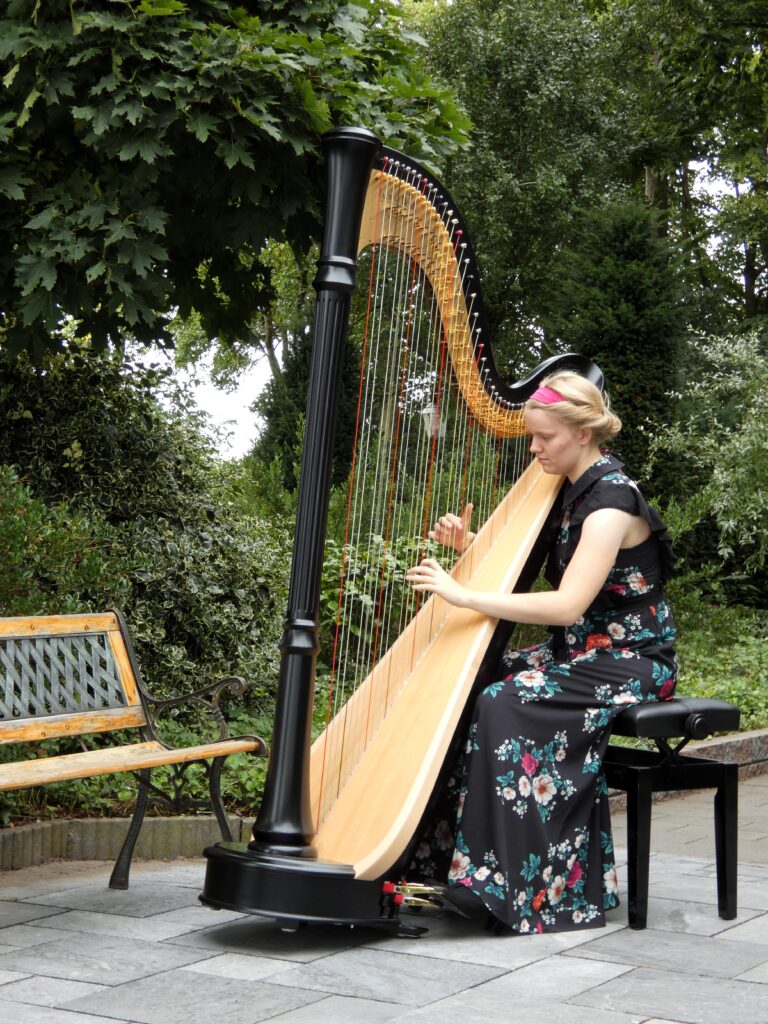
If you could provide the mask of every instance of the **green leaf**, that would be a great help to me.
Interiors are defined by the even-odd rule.
[[[59,212],[58,207],[51,205],[46,207],[26,223],[24,227],[28,229],[35,230],[49,227]]]
[[[19,258],[17,262],[16,279],[24,296],[30,295],[40,284],[49,292],[53,287],[57,278],[56,268],[48,259],[32,254],[28,254]]]
[[[104,275],[107,269],[107,265],[105,261],[100,259],[94,264],[86,270],[85,276],[88,283],[91,283],[100,277]]]
[[[39,319],[45,319],[51,316],[52,310],[51,294],[43,289],[36,289],[29,294],[23,297],[19,303],[19,308],[21,313],[22,321],[25,326],[29,326]]]
[[[143,0],[138,9],[140,13],[150,17],[172,16],[186,13],[188,9],[187,5],[177,0]]]
[[[22,110],[17,120],[17,126],[22,127],[29,119],[32,108],[41,94],[36,88],[33,88],[28,95],[23,105]]]
[[[0,168],[0,195],[3,195],[12,200],[22,200],[26,197],[22,186],[29,183],[29,179],[23,175],[21,171],[15,168]]]
[[[214,115],[201,112],[194,113],[187,118],[186,126],[188,131],[192,132],[199,141],[205,142],[220,122],[220,119]]]
[[[2,81],[4,88],[10,88],[21,66],[20,63],[16,63],[4,77]]]
[[[227,142],[221,141],[217,148],[217,152],[222,156],[227,167],[231,169],[239,163],[253,170],[254,166],[253,160],[248,152],[238,141]]]

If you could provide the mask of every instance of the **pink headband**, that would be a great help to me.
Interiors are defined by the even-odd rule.
[[[536,401],[546,405],[558,403],[566,400],[562,394],[552,388],[546,387],[540,387],[531,395],[530,400]]]

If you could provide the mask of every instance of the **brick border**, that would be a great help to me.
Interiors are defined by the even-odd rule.
[[[0,871],[13,870],[40,865],[53,860],[93,860],[114,861],[117,857],[129,826],[129,818],[86,818],[43,821],[0,829]],[[221,840],[221,834],[214,816],[147,817],[144,821],[133,860],[167,860],[200,856],[205,847]],[[234,815],[228,818],[234,841],[242,841],[249,837],[250,825]]]
[[[14,870],[40,865],[52,860],[96,860],[115,861],[129,824],[129,818],[85,818],[42,821],[14,827],[0,828],[0,871]],[[220,832],[213,816],[150,817],[145,819],[134,855],[135,860],[167,860],[199,857],[205,847],[220,840]],[[685,749],[689,753],[738,763],[740,779],[768,772],[768,729],[718,737],[693,744]],[[251,822],[231,815],[229,821],[235,841],[248,841]],[[611,811],[620,811],[625,805],[625,794],[618,793],[610,798]],[[659,793],[653,799],[673,799],[678,793]]]

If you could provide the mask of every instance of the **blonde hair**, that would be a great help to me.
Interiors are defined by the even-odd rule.
[[[587,427],[592,429],[595,442],[600,446],[618,434],[622,426],[620,418],[611,412],[608,395],[602,392],[592,383],[584,377],[572,371],[559,371],[547,376],[539,386],[551,388],[561,394],[566,401],[547,404],[530,398],[526,404],[525,409],[541,409],[550,413],[568,425],[576,429]]]

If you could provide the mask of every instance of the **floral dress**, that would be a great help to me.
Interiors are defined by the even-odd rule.
[[[594,510],[613,507],[647,519],[652,531],[646,542],[621,551],[600,592],[586,613],[568,628],[553,628],[548,642],[503,656],[504,677],[479,693],[466,744],[440,805],[443,809],[416,850],[414,873],[470,888],[496,917],[517,932],[549,932],[601,926],[605,910],[619,905],[605,780],[601,769],[613,718],[629,704],[669,698],[675,690],[675,625],[662,586],[672,572],[673,556],[665,526],[613,455],[605,454],[565,491],[561,523],[550,552],[547,577],[556,587],[578,544],[584,519]]]

